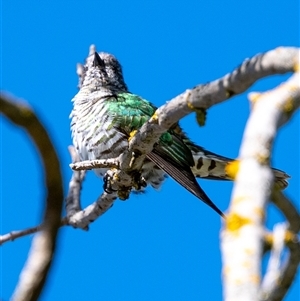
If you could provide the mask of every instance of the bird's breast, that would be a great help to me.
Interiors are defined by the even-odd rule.
[[[71,128],[74,146],[75,146],[80,156],[80,160],[88,160],[112,158],[119,156],[124,151],[128,145],[128,141],[124,134],[114,127],[114,117],[110,113],[108,104],[104,101],[91,101],[77,105],[74,102],[74,108],[71,114],[72,119],[71,124]]]

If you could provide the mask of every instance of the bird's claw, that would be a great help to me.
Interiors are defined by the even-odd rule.
[[[147,183],[145,179],[140,173],[136,173],[133,178],[133,186],[137,191],[141,190],[142,187],[147,187]]]
[[[138,172],[131,174],[128,179],[128,185],[121,185],[123,186],[118,185],[118,182],[120,182],[120,178],[122,173],[121,174],[119,170],[111,169],[106,172],[103,178],[103,188],[106,193],[111,194],[115,192],[117,192],[118,196],[121,200],[125,200],[128,199],[131,191],[132,187],[137,191],[140,191],[142,187],[146,187],[147,183],[144,177]],[[114,189],[117,188],[118,186],[118,189]]]
[[[112,188],[112,181],[113,177],[107,172],[107,174],[106,172],[103,178],[103,188],[106,193],[111,194],[114,192],[118,191]]]

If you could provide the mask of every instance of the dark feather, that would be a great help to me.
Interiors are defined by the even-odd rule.
[[[224,181],[232,181],[232,179],[218,176],[208,175],[209,176],[201,177],[203,176],[199,177],[201,176],[196,176],[196,178],[207,179],[211,180]]]
[[[199,185],[194,176],[189,166],[188,165],[184,166],[179,164],[168,156],[167,156],[158,149],[154,148],[152,152],[147,155],[148,160],[149,159],[168,174],[176,181],[185,188],[193,194],[200,199],[214,210],[221,216],[225,219],[225,216],[219,208],[212,202]]]

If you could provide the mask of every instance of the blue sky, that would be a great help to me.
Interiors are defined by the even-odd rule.
[[[71,142],[68,117],[72,107],[70,100],[77,92],[76,63],[85,60],[90,43],[96,44],[98,51],[112,52],[122,63],[126,81],[131,91],[142,96],[159,106],[185,90],[220,77],[236,68],[244,59],[279,46],[299,46],[299,4],[297,0],[283,1],[192,1],[50,1],[46,2],[11,0],[2,2],[1,88],[30,103],[49,129],[61,160],[66,193],[71,172],[68,165],[70,161],[67,147]],[[149,188],[145,195],[132,197],[126,202],[117,201],[111,210],[91,225],[88,232],[65,227],[60,231],[57,255],[41,300],[204,300],[222,300],[220,238],[221,220],[215,213],[169,178],[159,193]],[[36,152],[22,131],[1,118],[1,234],[39,224],[44,203],[42,172]],[[236,157],[249,111],[247,92],[209,110],[206,126],[199,129],[192,114],[181,122],[185,130],[193,140],[208,149],[228,157]],[[292,176],[286,192],[295,202],[299,200],[299,113],[281,129],[275,142],[272,161],[274,166],[284,170]],[[32,235],[6,244],[1,249],[1,283],[0,298],[9,299],[27,255]],[[214,202],[225,212],[229,203],[232,183],[201,180],[201,185]],[[87,205],[95,200],[102,190],[102,182],[90,171],[83,189],[83,203]],[[289,75],[269,77],[256,83],[249,91],[266,91],[286,79]],[[271,205],[268,214],[268,227],[283,218]],[[299,289],[299,275],[286,300],[295,300]]]

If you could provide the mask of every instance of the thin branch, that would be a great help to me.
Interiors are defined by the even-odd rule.
[[[299,73],[295,73],[289,80],[273,90],[262,94],[250,94],[253,108],[246,127],[239,157],[240,161],[230,165],[228,170],[234,176],[237,171],[230,207],[225,226],[222,232],[222,248],[224,267],[224,273],[225,301],[234,300],[253,301],[258,300],[261,269],[260,265],[261,261],[264,229],[263,227],[265,207],[272,188],[273,174],[269,167],[269,162],[273,140],[280,125],[287,121],[300,105],[300,96]]]
[[[69,183],[69,189],[68,194],[65,201],[66,201],[66,207],[67,217],[69,217],[81,210],[80,198],[80,194],[82,187],[82,183],[85,179],[86,171],[84,170],[79,171],[73,170],[72,178],[71,179]],[[79,161],[79,157],[74,147],[73,146],[69,146],[69,151],[73,164],[75,164]]]
[[[78,185],[73,186],[70,188],[73,192],[69,193],[68,197],[71,202],[67,208],[67,216],[61,219],[60,226],[72,226],[75,228],[79,228],[83,230],[88,230],[88,225],[102,215],[109,209],[113,206],[113,204],[117,197],[116,194],[108,194],[104,193],[92,204],[88,206],[84,209],[76,209],[78,208],[72,204],[76,202],[77,197],[72,197],[76,194],[71,195],[74,191],[78,189]],[[42,225],[37,226],[21,230],[13,231],[4,235],[0,236],[0,246],[6,242],[15,240],[15,239],[41,231]]]
[[[281,266],[281,258],[283,254],[285,245],[285,236],[287,229],[287,225],[284,223],[274,225],[273,234],[273,240],[271,252],[270,257],[268,264],[267,270],[261,285],[260,300],[267,300],[270,294],[275,288],[279,279]]]
[[[100,160],[90,161],[86,161],[78,162],[79,160],[78,154],[73,146],[70,146],[69,149],[73,164],[71,164],[73,169],[73,174],[69,184],[69,190],[67,198],[66,198],[67,224],[72,226],[76,228],[80,228],[84,230],[88,230],[88,225],[112,207],[113,203],[117,197],[116,193],[108,194],[104,193],[92,204],[87,207],[83,210],[81,209],[80,200],[80,192],[82,187],[82,183],[85,176],[86,170],[93,168],[106,167],[119,167],[116,164],[116,159]]]
[[[288,227],[288,232],[286,232],[285,243],[289,249],[289,253],[285,262],[278,274],[276,284],[276,286],[274,282],[273,286],[265,287],[263,285],[260,292],[261,300],[272,301],[278,301],[283,300],[284,297],[292,284],[296,274],[299,267],[300,257],[300,243],[297,234],[300,229],[300,216],[292,202],[282,194],[282,191],[274,190],[272,194],[271,198],[274,204],[279,208],[286,218],[289,224]]]
[[[109,209],[113,206],[113,202],[117,199],[117,195],[116,193],[108,194],[104,192],[94,203],[88,206],[83,210],[79,211],[74,214],[69,216],[68,219],[68,224],[71,225],[76,228],[80,228],[84,230],[87,230],[90,223],[94,221],[100,216],[102,215]]]
[[[98,168],[115,168],[119,169],[120,168],[120,164],[117,157],[112,159],[108,159],[94,160],[89,160],[85,161],[77,162],[70,164],[70,166],[73,170],[77,171],[82,170],[90,170]]]
[[[293,240],[293,241],[287,244],[290,253],[285,263],[282,268],[279,277],[278,275],[278,280],[277,285],[273,287],[273,291],[270,291],[268,299],[265,300],[269,301],[279,301],[283,300],[283,299],[291,285],[292,284],[297,272],[298,267],[299,269],[300,255],[300,245],[299,241],[297,241]]]
[[[62,179],[59,161],[55,150],[46,130],[35,114],[29,106],[23,103],[18,103],[1,93],[0,104],[1,112],[15,124],[24,128],[37,147],[39,151],[45,172],[45,184],[47,192],[46,205],[43,222],[41,226],[41,232],[34,237],[27,261],[21,273],[20,278],[14,293],[12,300],[37,300],[44,285],[54,255],[56,244],[56,237],[60,224],[63,196]]]
[[[294,205],[281,191],[277,190],[272,190],[271,200],[276,207],[282,212],[289,223],[289,230],[294,233],[298,233],[300,230],[300,217],[299,213]]]
[[[9,241],[14,241],[15,239],[23,237],[28,235],[33,234],[42,230],[42,224],[40,225],[28,228],[22,230],[18,230],[12,231],[11,232],[0,236],[0,246],[5,243]],[[68,225],[68,221],[66,217],[64,217],[61,221],[60,226],[63,226]]]
[[[110,208],[112,207],[113,203],[117,198],[115,194],[104,194],[99,197],[95,202],[83,210],[81,209],[80,200],[80,193],[82,186],[82,182],[84,181],[86,172],[84,169],[79,171],[73,171],[73,174],[69,184],[69,189],[68,194],[66,198],[66,206],[67,216],[61,220],[60,226],[70,225],[76,228],[80,228],[84,230],[88,230],[88,225],[97,218],[106,212]],[[42,229],[42,225],[37,226],[21,230],[13,231],[4,235],[0,236],[0,245],[18,238],[35,233]],[[69,150],[72,160],[74,164],[79,160],[78,156],[74,147],[70,145]]]
[[[12,241],[18,238],[35,233],[41,230],[41,225],[21,230],[13,231],[9,232],[11,233],[5,234],[0,236],[0,246],[4,243],[10,241]]]

